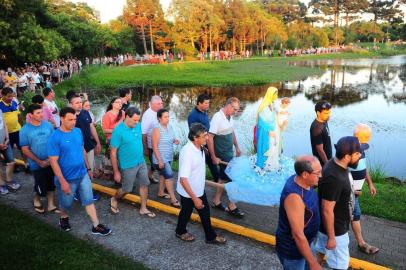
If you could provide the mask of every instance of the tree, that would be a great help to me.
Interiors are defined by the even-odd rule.
[[[304,3],[303,3],[298,0],[257,0],[258,3],[261,4],[268,13],[279,16],[282,21],[287,24],[292,22],[296,20],[302,19],[306,16],[307,8]]]

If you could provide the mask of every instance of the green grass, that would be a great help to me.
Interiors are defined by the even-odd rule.
[[[68,233],[59,231],[53,227],[26,214],[8,206],[0,204],[1,220],[0,224],[1,254],[2,258],[1,269],[29,269],[33,270],[54,269],[65,269],[69,270],[78,269],[148,269],[141,264],[136,263],[127,258],[116,255],[111,251],[105,249],[98,245],[91,242],[77,239]]]
[[[369,193],[368,185],[364,184],[362,195],[359,198],[363,214],[365,214],[400,222],[406,223],[406,211],[405,207],[406,203],[406,183],[398,180],[392,180],[394,181],[387,180],[386,176],[382,168],[379,166],[368,170],[377,192],[376,196],[372,197]]]

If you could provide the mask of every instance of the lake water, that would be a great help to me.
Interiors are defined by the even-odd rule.
[[[406,55],[380,59],[296,61],[288,64],[313,66],[322,70],[322,74],[317,76],[311,76],[301,81],[284,82],[271,84],[279,89],[279,97],[291,97],[291,104],[289,110],[291,114],[288,127],[284,135],[284,153],[289,156],[297,156],[302,154],[311,153],[309,130],[310,125],[315,118],[314,105],[318,100],[326,99],[333,104],[332,114],[329,123],[333,144],[342,136],[352,135],[356,123],[366,123],[372,128],[373,132],[367,156],[371,165],[380,167],[390,176],[394,176],[402,179],[406,178],[406,61]],[[269,85],[257,87],[224,87],[150,88],[134,87],[133,98],[135,105],[145,110],[152,95],[160,95],[171,114],[171,123],[181,141],[185,142],[187,135],[187,116],[194,106],[197,95],[205,92],[212,96],[210,111],[210,117],[222,106],[228,97],[234,96],[240,99],[242,109],[235,122],[235,131],[243,152],[249,155],[252,151],[252,130],[255,123],[256,111]],[[98,120],[103,115],[107,101],[116,93],[109,91],[90,91],[90,96],[94,101],[93,110]]]

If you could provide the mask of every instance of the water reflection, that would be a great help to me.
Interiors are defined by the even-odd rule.
[[[388,174],[402,178],[406,178],[406,162],[403,157],[406,150],[406,95],[405,91],[406,77],[406,57],[395,57],[385,59],[349,60],[334,60],[295,62],[290,64],[317,66],[324,71],[322,75],[309,77],[301,81],[283,82],[272,85],[279,89],[279,97],[290,97],[292,102],[290,108],[291,116],[285,136],[285,143],[284,152],[289,156],[295,156],[306,153],[311,153],[309,133],[309,127],[315,116],[314,103],[321,99],[327,99],[334,105],[331,119],[329,123],[334,143],[342,136],[351,135],[356,124],[360,122],[367,123],[373,130],[373,135],[369,152],[369,160],[372,165],[382,167]],[[187,116],[194,106],[197,95],[207,93],[212,97],[209,115],[212,116],[224,103],[228,97],[235,96],[241,100],[241,111],[236,122],[236,132],[243,152],[248,153],[252,150],[252,129],[255,123],[255,116],[257,108],[269,85],[255,87],[248,86],[234,87],[224,87],[152,88],[134,87],[133,96],[136,105],[145,111],[148,105],[148,101],[152,95],[161,95],[166,107],[171,111],[171,121],[179,138],[185,141],[187,136]],[[111,92],[89,91],[94,102],[95,115],[100,119],[105,109],[107,100],[117,93]]]

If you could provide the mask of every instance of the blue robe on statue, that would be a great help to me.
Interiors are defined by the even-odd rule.
[[[256,166],[261,167],[259,168],[264,168],[266,160],[267,160],[268,156],[264,155],[269,151],[270,140],[269,133],[275,130],[276,121],[275,120],[275,112],[270,110],[269,107],[266,107],[258,114],[258,118],[256,135],[257,147],[257,157]]]

